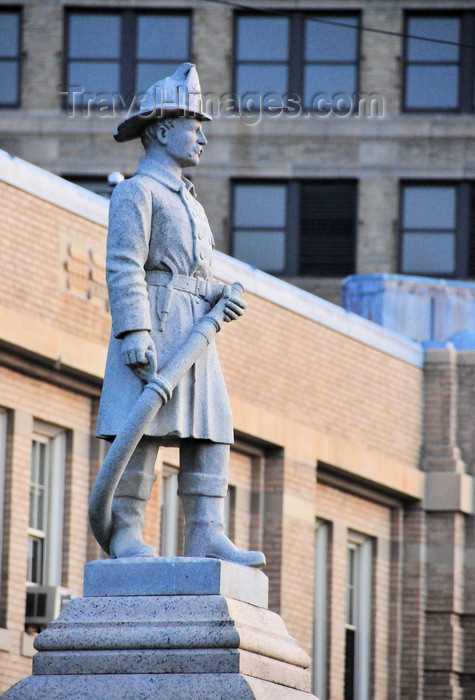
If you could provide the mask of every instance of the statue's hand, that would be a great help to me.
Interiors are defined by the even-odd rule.
[[[237,319],[242,316],[247,305],[245,301],[239,297],[232,295],[232,289],[230,285],[225,285],[222,296],[226,299],[226,302],[224,310],[224,322],[230,322]]]
[[[121,356],[125,365],[129,367],[142,379],[146,381],[151,375],[155,374],[157,367],[157,356],[154,344],[149,332],[144,330],[128,332],[122,340]]]

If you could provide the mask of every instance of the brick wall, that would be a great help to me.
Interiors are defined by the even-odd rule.
[[[5,485],[5,504],[3,542],[2,591],[1,626],[7,629],[11,636],[11,653],[0,651],[1,684],[0,689],[5,690],[11,684],[30,672],[31,660],[20,652],[24,644],[27,549],[27,533],[29,517],[31,447],[35,418],[68,431],[70,446],[66,471],[64,521],[63,567],[62,584],[80,594],[82,590],[83,568],[86,558],[89,457],[88,448],[90,429],[90,400],[86,397],[0,366],[1,404],[9,411],[9,439],[7,447],[7,463]]]

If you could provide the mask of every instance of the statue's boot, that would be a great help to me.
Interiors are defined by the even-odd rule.
[[[131,557],[151,557],[156,556],[156,551],[154,547],[145,543],[142,537],[144,525],[144,516],[146,501],[128,496],[115,496],[112,504],[113,522],[113,532],[109,546],[110,555],[112,558]]]
[[[153,485],[156,479],[154,469],[158,448],[157,440],[143,437],[131,458],[117,487],[112,504],[112,533],[109,545],[110,558],[135,557],[151,557],[156,556],[156,549],[144,541],[142,536],[144,527],[144,520],[146,503],[150,498]]]
[[[199,494],[182,494],[180,496],[185,517],[185,532],[184,555],[188,557],[206,557],[215,558],[252,567],[263,567],[266,562],[264,554],[258,551],[248,551],[237,548],[225,534],[224,505],[224,497],[218,496],[207,496]]]
[[[229,445],[204,441],[183,441],[180,448],[180,472],[178,478],[178,491],[182,504],[185,517],[185,532],[184,555],[192,557],[211,557],[258,568],[265,565],[265,556],[262,552],[239,550],[225,535],[224,501],[228,485],[227,473],[229,462]]]

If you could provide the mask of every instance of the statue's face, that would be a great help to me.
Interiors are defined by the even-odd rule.
[[[163,144],[167,152],[180,167],[186,167],[198,165],[204,146],[207,142],[202,130],[202,126],[200,121],[194,118],[187,118],[181,117],[174,120],[174,127],[167,129],[163,140]]]

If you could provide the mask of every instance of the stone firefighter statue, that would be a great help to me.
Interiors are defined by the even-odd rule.
[[[201,110],[201,91],[195,66],[184,62],[174,74],[149,88],[138,112],[121,122],[114,136],[119,143],[140,137],[146,153],[140,162],[136,175],[118,184],[111,198],[106,271],[112,319],[112,330],[98,420],[97,435],[111,441],[126,423],[129,412],[142,391],[146,373],[172,356],[195,323],[206,314],[223,294],[224,285],[212,277],[213,238],[204,210],[196,199],[193,186],[182,174],[182,168],[197,165],[206,142],[201,123],[211,118]],[[142,540],[145,507],[155,481],[154,466],[160,445],[180,447],[179,493],[185,517],[185,556],[212,557],[252,566],[263,566],[265,559],[262,553],[237,549],[224,533],[224,499],[226,494],[230,445],[233,441],[232,415],[214,340],[179,383],[169,401],[159,410],[128,463],[117,487],[112,503],[112,531],[109,547],[111,557],[155,557],[155,549]],[[232,295],[225,301],[225,321],[236,320],[244,312],[245,302]]]

